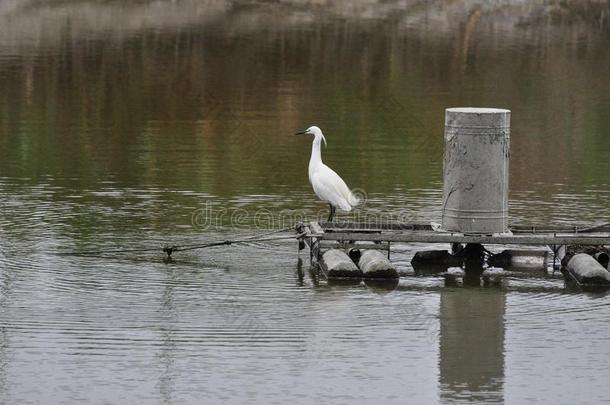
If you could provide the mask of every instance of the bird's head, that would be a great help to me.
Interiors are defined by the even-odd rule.
[[[321,138],[324,142],[325,146],[327,145],[326,140],[320,128],[316,126],[312,126],[303,131],[297,132],[296,135],[312,135],[316,138]]]

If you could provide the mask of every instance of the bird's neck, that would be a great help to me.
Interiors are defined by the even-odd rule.
[[[312,151],[309,166],[310,169],[317,166],[322,163],[321,154],[321,141],[322,141],[321,137],[317,136],[316,136],[312,144]]]

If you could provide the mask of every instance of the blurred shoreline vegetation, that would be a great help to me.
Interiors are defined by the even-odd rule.
[[[288,27],[307,26],[326,20],[350,20],[355,22],[376,21],[390,22],[398,28],[407,28],[411,25],[422,26],[426,24],[435,34],[452,32],[456,27],[466,25],[475,13],[509,31],[531,26],[582,26],[589,30],[600,30],[607,34],[610,30],[610,3],[606,0],[545,0],[541,1],[505,0],[490,1],[474,0],[445,1],[441,0],[316,0],[312,1],[298,0],[268,1],[244,0],[227,1],[213,0],[30,0],[4,0],[0,5],[0,32],[3,38],[16,43],[43,33],[52,35],[54,28],[61,37],[66,29],[56,22],[65,21],[74,37],[80,32],[88,35],[96,31],[105,36],[111,31],[117,34],[149,29],[177,29],[216,23],[228,24],[234,32],[256,30],[281,30]],[[42,37],[38,36],[41,41],[54,41],[58,38],[53,35]]]
[[[110,175],[121,184],[153,184],[191,189],[203,184],[216,194],[273,187],[273,181],[307,187],[300,174],[304,145],[285,135],[314,121],[333,136],[328,158],[342,168],[351,183],[370,190],[383,192],[400,183],[408,187],[437,187],[441,178],[443,108],[458,105],[483,105],[507,107],[513,110],[511,189],[528,190],[533,182],[547,185],[552,177],[577,184],[599,181],[589,162],[605,159],[603,144],[609,127],[608,112],[610,15],[608,1],[291,1],[134,1],[4,0],[0,6],[0,174],[62,177],[78,172],[86,184]],[[184,178],[177,160],[194,162],[196,179]],[[399,159],[419,163],[421,170],[404,170]],[[268,179],[269,170],[277,172],[278,179]],[[249,173],[238,178],[224,173]]]

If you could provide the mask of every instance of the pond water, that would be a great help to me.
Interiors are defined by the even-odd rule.
[[[610,298],[606,293],[581,293],[567,288],[557,271],[506,275],[494,286],[448,286],[441,276],[416,277],[408,260],[426,245],[397,245],[391,255],[403,276],[392,289],[369,285],[333,285],[315,277],[306,253],[297,254],[296,242],[289,239],[176,253],[169,264],[160,252],[109,253],[95,256],[59,256],[57,252],[155,248],[169,244],[193,244],[251,235],[327,216],[327,207],[316,199],[306,178],[311,139],[291,135],[315,123],[324,130],[328,143],[322,158],[367,199],[355,213],[339,215],[339,220],[370,218],[440,221],[444,109],[461,105],[511,108],[510,223],[583,225],[610,218],[610,13],[607,2],[435,1],[266,2],[236,1],[69,1],[7,0],[0,3],[0,403],[425,403],[506,402],[597,403],[609,400]]]

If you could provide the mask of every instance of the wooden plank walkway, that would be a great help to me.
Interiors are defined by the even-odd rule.
[[[434,231],[430,225],[420,223],[406,224],[390,224],[376,225],[352,223],[325,223],[311,222],[307,225],[301,224],[305,238],[313,238],[319,241],[327,240],[336,241],[377,242],[429,243],[477,243],[485,245],[502,244],[547,245],[610,245],[610,224],[605,224],[587,227],[531,226],[518,225],[510,228],[512,233],[488,235],[474,235],[441,231]]]

